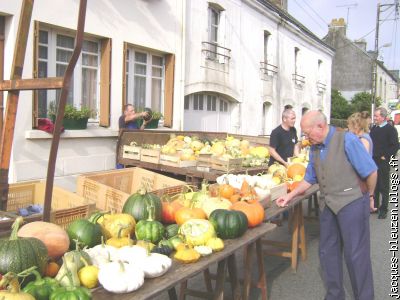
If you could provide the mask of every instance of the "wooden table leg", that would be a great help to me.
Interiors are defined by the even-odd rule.
[[[209,269],[205,269],[207,270],[203,271],[203,275],[205,283],[207,290],[207,291],[212,293],[213,290],[212,286],[211,277]]]
[[[179,298],[179,300],[185,300],[187,287],[187,280],[183,281],[180,285]]]
[[[302,206],[300,204],[299,209],[299,216],[298,214],[299,222],[299,227],[300,237],[299,246],[301,253],[301,257],[304,262],[307,258],[306,240],[304,224],[304,219]]]
[[[267,300],[268,296],[267,295],[267,281],[264,266],[264,259],[261,239],[256,240],[256,250],[258,266],[259,280],[257,286],[261,291],[261,299],[263,300]]]
[[[251,268],[252,270],[251,261],[251,254],[254,248],[254,244],[253,243],[248,245],[246,251],[245,250],[244,263],[244,269],[245,273],[244,274],[243,293],[243,300],[245,300],[249,299],[250,290],[251,284]]]
[[[217,277],[215,290],[214,297],[213,299],[218,300],[223,300],[224,287],[226,270],[226,259],[224,259],[219,262],[218,261],[217,273]]]
[[[231,284],[233,299],[239,299],[241,298],[240,291],[240,287],[238,277],[237,275],[236,260],[235,254],[233,254],[228,257],[228,265],[229,279]]]
[[[299,243],[298,245],[299,235],[299,207],[302,203],[298,204],[294,207],[293,220],[292,242],[291,251],[291,266],[293,271],[296,272],[297,270],[298,251]]]

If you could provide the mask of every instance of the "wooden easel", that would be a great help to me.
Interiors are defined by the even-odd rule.
[[[0,141],[0,210],[6,210],[8,198],[8,190],[9,186],[8,181],[11,151],[13,142],[15,125],[19,96],[19,91],[24,90],[61,89],[58,109],[49,157],[46,184],[43,219],[45,221],[49,221],[51,206],[55,167],[60,136],[62,120],[64,115],[66,102],[74,69],[82,48],[85,19],[86,14],[87,0],[80,0],[77,31],[75,42],[75,47],[65,73],[64,77],[44,78],[22,79],[22,74],[33,7],[34,0],[23,0],[13,58],[10,80],[4,80],[0,81],[0,91],[8,91],[4,122],[2,129]]]

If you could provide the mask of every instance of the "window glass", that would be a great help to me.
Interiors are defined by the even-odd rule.
[[[203,106],[203,95],[201,94],[198,95],[199,103],[199,110],[203,110],[204,109]]]
[[[193,104],[193,108],[194,110],[198,110],[199,105],[198,104],[198,94],[195,94],[194,97]]]
[[[184,108],[185,110],[189,110],[189,96],[185,96],[184,99]]]

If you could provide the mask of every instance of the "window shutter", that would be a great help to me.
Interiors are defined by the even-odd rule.
[[[107,38],[101,40],[101,56],[100,69],[101,67],[100,74],[100,108],[99,125],[107,128],[110,124],[110,97],[111,75],[111,39]]]
[[[34,29],[33,50],[33,78],[38,78],[38,66],[39,34],[39,21],[34,21]],[[35,91],[32,91],[33,98],[32,103],[32,127],[37,129],[38,125],[39,108],[38,103],[38,90],[33,90]]]
[[[4,16],[0,16],[0,81],[4,80],[4,50],[5,30],[5,18]],[[0,91],[0,135],[2,132],[3,125],[4,105],[4,98],[3,93],[4,92]]]
[[[123,48],[123,58],[122,65],[123,63],[122,70],[122,95],[121,112],[123,112],[123,108],[126,103],[127,105],[127,97],[126,88],[127,84],[126,79],[126,69],[127,53],[128,45],[125,41],[124,43]]]
[[[175,54],[167,54],[165,61],[165,87],[164,92],[165,90],[164,99],[164,127],[172,127],[173,123],[173,106],[174,84],[174,76],[175,58]]]

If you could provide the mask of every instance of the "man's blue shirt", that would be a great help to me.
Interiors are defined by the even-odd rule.
[[[373,172],[377,170],[376,165],[360,140],[356,135],[350,132],[346,132],[344,139],[345,153],[350,163],[353,167],[358,175],[363,179],[367,177]],[[325,159],[327,155],[329,144],[337,128],[330,126],[328,134],[323,143],[318,145],[312,145],[310,150],[309,161],[304,179],[307,183],[314,184],[318,182],[314,166],[314,158],[313,151],[317,149],[320,151],[320,157],[321,161]]]

